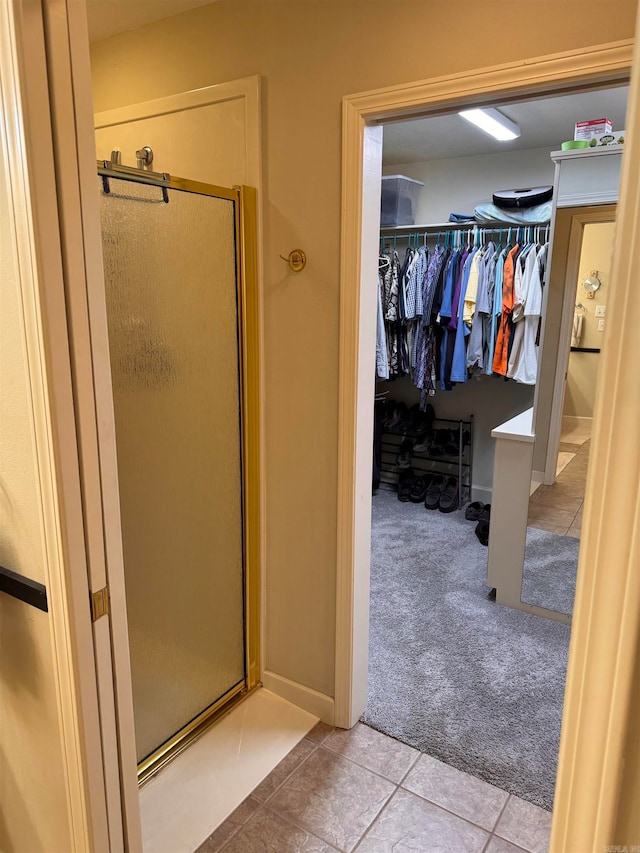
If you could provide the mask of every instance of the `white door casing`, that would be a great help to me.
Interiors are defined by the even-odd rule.
[[[379,219],[372,182],[379,181],[381,159],[371,158],[380,137],[379,121],[505,98],[555,92],[628,79],[634,44],[629,40],[346,97],[343,101],[340,375],[336,663],[336,725],[351,728],[362,713],[366,704],[371,453],[372,425],[375,344],[373,291]],[[632,512],[638,508],[627,506],[611,529],[619,537],[610,550],[621,557],[614,577],[610,559],[605,566],[599,556],[598,535],[603,535],[604,491],[598,491],[596,511],[589,484],[584,525],[593,517],[595,524],[583,547],[580,564],[554,826],[553,849],[599,849],[609,842],[617,789],[611,776],[621,770],[620,740],[612,745],[607,738],[612,721],[620,728],[626,718],[632,673],[629,650],[634,648],[640,622],[638,579],[632,580],[630,554],[640,546]],[[637,448],[621,481],[630,486],[623,494],[636,496],[640,472],[640,422],[636,380],[632,407],[622,407],[616,429],[629,428],[624,440],[612,447],[613,422],[597,424],[594,443],[600,452],[601,473],[616,494],[612,479],[623,445]],[[625,393],[621,360],[626,345],[630,353],[632,313],[630,306],[627,318],[630,338],[609,350],[602,371],[612,382],[601,381],[596,416],[604,407],[603,385],[612,405]],[[623,225],[619,225],[616,246],[617,271],[615,319],[608,305],[608,331],[616,327],[630,297],[630,257],[619,259]],[[625,222],[630,241],[633,217],[640,211],[640,175],[635,147],[625,157],[622,193],[630,196]],[[628,127],[640,126],[635,105],[637,85],[635,72],[629,101],[633,106]],[[584,691],[595,691],[599,679],[602,685],[588,713],[583,713]],[[634,590],[633,605],[622,610],[620,599],[630,583]],[[599,600],[594,597],[595,587],[608,583],[614,590],[612,602],[603,591]],[[599,656],[588,655],[589,643],[598,635]],[[606,767],[608,791],[596,771]],[[621,680],[613,680],[618,660],[623,666]],[[565,846],[579,833],[582,846]],[[630,357],[624,377],[628,384],[633,361]],[[629,632],[629,643],[623,642],[622,621]],[[578,774],[589,766],[589,784]],[[595,483],[594,465],[588,483]]]

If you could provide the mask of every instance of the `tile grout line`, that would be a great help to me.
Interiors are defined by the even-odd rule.
[[[257,797],[253,797],[263,805],[266,805],[275,795],[308,759],[320,748],[321,744],[315,743],[310,741],[313,745],[313,749],[300,761],[282,781],[267,797],[265,800],[261,800]],[[270,773],[253,789],[254,791],[270,777],[268,776],[276,770],[278,765],[276,765]],[[307,738],[303,738],[293,749],[300,745]],[[293,750],[289,754],[282,759],[284,761]],[[253,791],[248,795],[249,796],[253,796]]]
[[[394,790],[390,795],[376,816],[366,828],[352,851],[352,853],[355,853],[361,845],[367,835],[373,827],[379,820],[397,793],[401,786],[397,783]]]
[[[499,822],[503,815],[511,798],[513,795],[509,792],[508,796],[492,829],[490,834],[494,835]]]
[[[492,831],[470,819],[466,818],[446,807],[405,787],[404,783],[409,775],[423,755],[434,758],[426,753],[419,752],[411,767],[406,772],[399,782],[390,779],[350,758],[333,751],[329,747],[325,747],[325,749],[338,757],[350,762],[395,785],[396,790],[390,795],[389,799],[379,814],[381,814],[399,789],[411,794],[453,816],[468,823],[477,828],[492,835]],[[493,785],[491,786],[508,795],[494,825],[494,829],[500,819],[510,797],[513,796],[510,792]],[[461,773],[464,773],[472,778],[490,785],[492,784],[486,781],[456,768],[451,765],[446,765]],[[369,831],[373,823],[368,828],[365,833]],[[377,816],[374,821],[378,819]]]
[[[451,809],[425,797],[403,786],[397,786],[404,791],[411,794],[445,812],[457,818],[490,835],[492,834],[492,831],[482,826],[474,821],[459,814],[455,812],[451,811]],[[505,791],[502,789],[497,789],[502,791],[508,795],[505,804],[505,807],[511,794]],[[479,778],[477,777],[471,777],[474,778]]]
[[[221,853],[231,840],[253,820],[275,794],[293,774],[317,749],[319,745],[317,742],[309,741],[314,747],[308,755],[303,759],[295,767],[264,801],[254,796],[254,792],[277,768],[278,764],[273,769],[244,799],[234,810],[240,807],[247,799],[252,798],[259,804],[254,812],[244,823],[237,827],[219,849]],[[204,839],[203,843],[212,835],[232,816],[233,811],[229,816]],[[309,739],[305,736],[292,748],[295,749],[302,742]],[[291,754],[292,749],[282,760],[285,760],[287,756]]]
[[[339,847],[335,841],[331,841],[316,831],[313,831],[297,820],[282,812],[273,804],[267,805],[265,802],[264,808],[271,811],[286,822],[312,836],[332,846],[340,853],[349,853],[343,847]]]
[[[218,853],[223,853],[224,849],[228,847],[232,839],[243,830],[258,816],[259,812],[263,810],[264,804],[258,801],[259,805],[251,816],[245,822],[235,829],[226,841],[218,849]],[[220,824],[221,827],[224,824]],[[197,853],[196,849],[195,853]]]
[[[333,756],[343,759],[371,773],[398,787],[401,783],[384,775],[380,772],[372,769],[369,767],[350,757],[338,752],[323,744],[318,745],[322,747]],[[406,776],[417,762],[422,754],[418,751],[418,755],[412,765],[402,778],[403,780]]]

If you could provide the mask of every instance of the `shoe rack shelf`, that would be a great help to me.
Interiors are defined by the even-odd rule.
[[[420,452],[412,451],[411,467],[416,474],[433,473],[456,477],[458,481],[458,510],[462,508],[471,498],[473,459],[473,414],[467,420],[457,419],[437,418],[433,419],[433,436],[436,436],[439,430],[448,430],[456,435],[458,449],[456,453],[432,453],[427,450]],[[384,429],[382,435],[382,458],[380,474],[380,488],[386,488],[390,490],[397,490],[400,473],[405,469],[397,467],[397,459],[402,443],[409,438],[415,445],[423,436],[411,431],[402,431],[394,429]]]

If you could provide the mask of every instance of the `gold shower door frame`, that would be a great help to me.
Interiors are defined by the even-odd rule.
[[[257,246],[257,205],[255,188],[246,186],[227,188],[156,173],[145,173],[105,161],[97,161],[98,175],[233,201],[235,222],[235,244],[240,390],[242,523],[244,611],[245,678],[138,764],[138,784],[142,785],[200,736],[217,720],[259,686],[260,672],[261,484],[260,423],[260,342]]]

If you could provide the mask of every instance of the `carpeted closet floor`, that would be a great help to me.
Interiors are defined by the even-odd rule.
[[[570,628],[566,625],[507,608],[488,600],[485,582],[487,551],[476,539],[473,522],[466,521],[461,511],[448,514],[426,510],[422,504],[399,503],[394,492],[380,490],[373,498],[369,699],[363,722],[438,759],[545,808],[552,808]]]

